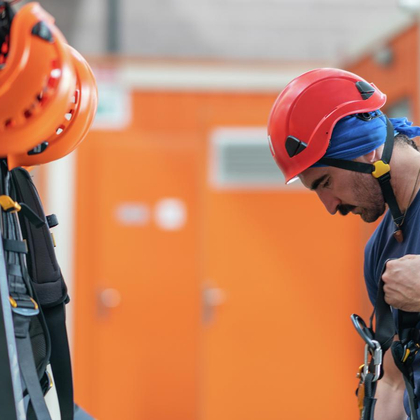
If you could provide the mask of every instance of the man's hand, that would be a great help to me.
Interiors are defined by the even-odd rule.
[[[386,268],[382,276],[384,284],[385,301],[390,305],[395,308],[410,312],[420,312],[420,255],[407,255],[398,259],[389,260],[386,264]]]

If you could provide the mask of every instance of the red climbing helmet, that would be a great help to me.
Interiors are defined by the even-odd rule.
[[[42,9],[38,3],[29,3],[21,8],[12,19],[6,47],[3,42],[0,70],[0,158],[7,158],[9,169],[19,166],[29,166],[44,163],[61,158],[73,150],[86,135],[95,115],[97,104],[97,90],[94,77],[85,59],[68,45],[64,37],[54,23],[54,18]]]
[[[280,94],[273,105],[269,118],[268,127],[268,138],[271,151],[276,162],[288,182],[318,161],[326,153],[334,126],[342,118],[352,114],[370,112],[380,109],[386,103],[386,96],[373,84],[369,83],[357,75],[343,70],[330,68],[321,68],[304,73],[290,82]]]

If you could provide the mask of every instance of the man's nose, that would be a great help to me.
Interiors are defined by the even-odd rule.
[[[340,200],[329,192],[317,192],[318,196],[322,202],[329,213],[333,215],[337,212],[338,208],[338,207],[341,203],[341,200]]]

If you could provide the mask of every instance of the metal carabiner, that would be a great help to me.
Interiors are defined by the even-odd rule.
[[[377,347],[376,346],[374,342],[373,337],[371,332],[364,321],[361,317],[355,314],[351,314],[351,319],[356,330],[365,342],[369,347],[369,348],[373,350]]]
[[[377,381],[379,378],[381,373],[382,357],[383,352],[380,343],[376,340],[373,339],[373,334],[364,321],[360,316],[354,314],[350,316],[356,330],[365,342],[364,361],[363,369],[360,372],[362,381],[369,372],[369,366],[373,360],[374,370],[374,377],[371,381]],[[371,359],[369,363],[369,353],[371,357]]]
[[[374,346],[373,350],[367,343],[365,346],[365,356],[362,377],[363,381],[369,371],[369,352],[371,356],[371,363],[373,360],[374,370],[374,376],[371,382],[374,382],[378,380],[380,376],[381,372],[382,358],[382,349],[379,342],[375,340],[370,340]]]

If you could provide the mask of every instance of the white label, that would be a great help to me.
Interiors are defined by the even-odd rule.
[[[123,225],[137,226],[141,226],[145,225],[149,222],[150,218],[150,210],[148,206],[144,204],[140,203],[122,203],[117,207],[116,212],[116,217],[119,223]]]
[[[92,129],[105,130],[120,130],[126,128],[129,124],[131,120],[131,116],[132,112],[131,107],[131,96],[129,91],[120,84],[114,82],[102,81],[98,81],[98,98],[99,96],[97,112],[93,124]]]

